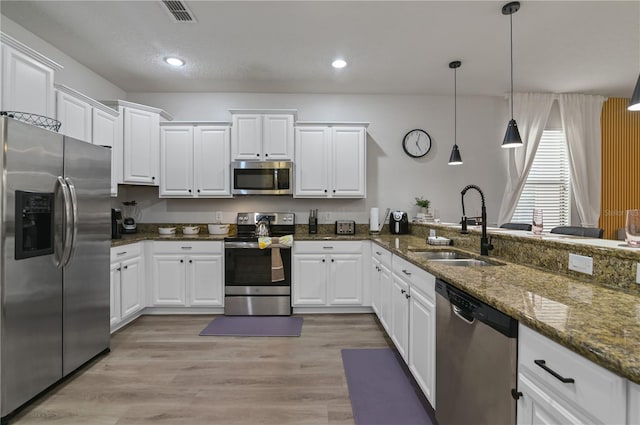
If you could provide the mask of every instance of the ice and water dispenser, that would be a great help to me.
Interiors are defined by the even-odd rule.
[[[55,228],[54,217],[54,193],[32,192],[19,190],[15,192],[15,221],[16,225],[15,238],[15,260],[51,254],[54,252],[54,232]]]

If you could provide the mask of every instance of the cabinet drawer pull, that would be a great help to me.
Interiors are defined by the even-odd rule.
[[[192,246],[182,246],[181,249],[192,249]]]
[[[412,274],[405,269],[403,269],[402,272],[408,276],[412,276],[410,275]]]
[[[546,371],[559,380],[564,383],[573,383],[576,381],[572,378],[566,378],[562,376],[547,366],[546,365],[546,361],[544,360],[534,360],[534,363]]]
[[[332,249],[335,247],[331,246],[323,246],[323,249]]]
[[[127,253],[127,251],[122,251],[124,252],[119,252],[115,254],[118,256],[119,256],[123,255]]]

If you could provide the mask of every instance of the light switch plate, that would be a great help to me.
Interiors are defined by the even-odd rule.
[[[215,216],[216,222],[220,223],[222,220],[222,211],[216,211],[216,212]]]
[[[585,256],[569,253],[569,261],[568,268],[574,271],[590,275],[593,275],[593,257]]]

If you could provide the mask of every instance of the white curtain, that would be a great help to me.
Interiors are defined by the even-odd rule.
[[[572,188],[581,225],[587,227],[597,227],[600,213],[601,199],[601,114],[602,106],[606,98],[602,96],[575,94],[560,94],[559,103],[562,123],[566,136]]]
[[[515,93],[513,99],[514,118],[517,122],[523,145],[522,147],[508,149],[507,181],[498,218],[498,224],[509,222],[515,210],[528,175],[551,109],[554,99],[554,95],[549,93]]]

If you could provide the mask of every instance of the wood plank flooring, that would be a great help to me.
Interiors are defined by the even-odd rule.
[[[34,403],[9,423],[18,425],[48,424],[63,425],[148,425],[178,424],[182,425],[255,424],[354,424],[340,350],[344,348],[384,348],[392,346],[373,314],[323,315],[305,315],[301,337],[237,337],[197,336],[200,331],[216,316],[144,316],[112,336],[111,353],[99,359]]]

